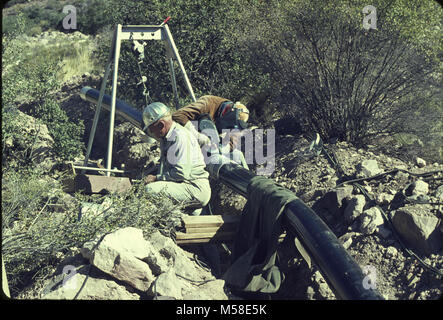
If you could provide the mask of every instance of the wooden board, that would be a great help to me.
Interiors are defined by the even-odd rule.
[[[229,224],[238,224],[240,220],[240,216],[236,215],[210,215],[206,216],[186,216],[182,218],[183,224],[186,228],[199,228],[218,227]]]
[[[229,241],[235,239],[235,232],[220,232],[198,233],[191,233],[191,234],[180,232],[176,232],[176,240],[177,244],[203,243],[223,241]]]
[[[209,216],[186,216],[182,217],[182,222],[186,232],[176,232],[176,240],[177,244],[184,244],[203,243],[223,241],[234,241],[241,216],[237,215],[213,215]],[[284,240],[285,233],[279,237],[280,242],[283,238]]]
[[[186,216],[182,217],[182,224],[185,228],[185,232],[177,232],[176,237],[177,244],[196,243],[203,243],[221,241],[234,240],[238,224],[240,221],[240,216],[236,215],[209,215],[207,216]]]

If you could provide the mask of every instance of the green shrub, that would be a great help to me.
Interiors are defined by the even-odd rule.
[[[386,11],[378,11],[378,30],[365,30],[362,25],[364,1],[273,1],[252,6],[242,12],[245,22],[243,30],[244,35],[238,34],[234,41],[242,44],[240,48],[251,64],[256,63],[255,72],[269,76],[273,91],[271,98],[275,108],[284,114],[299,119],[307,131],[317,131],[324,139],[335,138],[359,145],[367,144],[371,138],[406,131],[406,125],[414,119],[417,106],[428,105],[430,96],[436,91],[437,83],[431,75],[438,70],[436,64],[426,57],[426,53],[413,39],[439,39],[435,30],[431,33],[426,29],[417,29],[413,36],[409,35],[410,27],[407,18],[410,12],[417,10],[435,27],[441,26],[441,14],[435,14],[432,3],[426,5],[427,10],[423,9],[421,1],[415,1],[407,5],[402,1],[393,1],[388,4],[378,1],[370,3]],[[433,45],[432,50],[437,51],[437,46]]]
[[[25,46],[20,38],[12,39],[8,37],[3,39],[3,43],[7,45],[3,55],[2,88],[3,86],[2,113],[7,119],[12,120],[15,115],[7,111],[15,108],[19,105],[27,104],[30,115],[40,120],[47,125],[49,132],[54,140],[54,154],[63,160],[70,160],[79,155],[83,147],[82,139],[84,128],[82,121],[74,123],[69,120],[65,112],[56,101],[54,94],[60,89],[60,84],[57,78],[61,68],[60,61],[52,59],[31,59],[26,54]],[[29,137],[20,137],[22,131],[20,127],[27,124],[18,124],[13,121],[2,128],[2,145],[4,153],[8,145],[6,141],[14,138],[27,139],[33,139]],[[30,159],[26,156],[25,161]],[[6,120],[1,122],[5,124]],[[30,155],[28,150],[26,154]]]
[[[18,170],[22,168],[32,167],[35,163],[34,153],[40,141],[39,137],[40,131],[43,125],[40,120],[36,120],[32,127],[26,121],[18,112],[18,110],[2,108],[2,165],[7,168]]]
[[[40,25],[36,25],[29,29],[28,34],[28,35],[33,36],[34,36],[38,35],[42,33],[42,27]]]
[[[250,4],[243,1],[233,1],[224,0],[216,2],[209,1],[109,1],[109,5],[104,9],[107,20],[106,26],[114,29],[117,24],[128,25],[159,24],[168,16],[172,16],[168,24],[194,91],[197,97],[206,94],[218,95],[235,100],[247,99],[260,91],[262,76],[256,73],[253,67],[237,49],[238,44],[231,41],[232,33],[242,34],[242,18],[240,14],[240,8],[247,8]],[[173,106],[173,97],[167,61],[163,44],[158,41],[148,41],[145,50],[145,58],[141,66],[142,74],[148,78],[147,84],[149,95],[153,101],[162,101]],[[141,81],[136,58],[132,51],[132,43],[126,41],[122,44],[119,68],[119,96],[134,106],[140,108],[146,104],[141,87],[136,84]],[[178,89],[181,105],[192,101],[188,93],[179,68],[175,65]],[[106,64],[108,58],[111,41],[110,37],[104,37],[100,40],[98,54],[102,65]]]
[[[60,261],[60,257],[67,253],[73,247],[79,248],[87,241],[91,240],[100,235],[128,226],[136,227],[142,229],[146,235],[158,229],[167,234],[173,227],[177,205],[166,198],[147,194],[144,187],[136,185],[132,190],[119,194],[89,196],[77,194],[67,203],[63,201],[64,195],[58,182],[54,180],[48,180],[31,172],[25,176],[9,170],[2,177],[2,252],[8,277],[11,293],[15,297],[26,287],[37,274],[41,280],[50,275],[47,271],[52,266],[56,266]],[[85,211],[79,220],[79,211],[87,205],[101,207],[102,210],[87,215]]]

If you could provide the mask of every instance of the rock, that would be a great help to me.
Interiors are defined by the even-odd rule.
[[[214,299],[221,300],[228,299],[223,289],[225,281],[221,280],[216,284],[205,284],[215,280],[211,273],[201,268],[187,256],[184,250],[179,247],[169,238],[164,236],[158,231],[153,232],[145,241],[142,230],[128,227],[116,231],[105,236],[86,243],[81,250],[81,254],[93,265],[107,274],[129,285],[138,290],[145,292],[153,297],[161,297],[175,299]],[[205,289],[201,290],[204,283]]]
[[[381,193],[376,195],[376,200],[377,204],[382,205],[386,205],[390,203],[394,199],[394,195],[385,193]]]
[[[5,112],[15,113],[17,122],[16,129],[20,131],[13,138],[9,138],[6,142],[11,149],[26,150],[31,151],[30,147],[32,146],[32,159],[35,164],[35,167],[43,170],[44,171],[50,171],[53,167],[55,163],[53,158],[52,149],[54,145],[54,141],[46,125],[39,120],[20,111],[14,108]],[[25,139],[19,139],[15,137],[22,137]],[[30,141],[32,141],[32,145],[29,145]]]
[[[396,211],[392,221],[397,231],[408,245],[417,250],[419,254],[428,255],[432,253],[437,252],[443,247],[443,235],[438,231],[439,219],[431,213],[432,206],[417,204],[400,208]]]
[[[386,256],[389,258],[395,257],[398,253],[397,249],[395,247],[391,246],[389,246],[386,250]]]
[[[358,170],[357,176],[358,178],[362,178],[369,177],[379,174],[381,171],[376,160],[363,160],[357,167],[357,172]]]
[[[225,281],[220,279],[216,279],[205,283],[199,284],[197,288],[194,287],[190,290],[185,288],[185,292],[183,294],[183,299],[186,300],[225,300],[229,297],[224,293]]]
[[[334,299],[335,297],[334,293],[332,291],[329,287],[328,285],[319,271],[316,271],[311,278],[311,280],[317,288],[317,290],[316,290],[321,297],[325,299]]]
[[[113,212],[112,205],[112,200],[109,198],[105,198],[105,199],[102,204],[94,203],[84,202],[81,204],[80,213],[80,218],[82,219],[86,219],[90,217],[97,216],[105,212],[109,212],[107,213]]]
[[[308,300],[314,300],[314,296],[315,292],[313,288],[310,286],[309,286],[306,291],[306,295]]]
[[[191,261],[186,254],[184,250],[179,247],[169,238],[162,235],[159,231],[155,231],[149,236],[148,240],[152,246],[154,250],[158,252],[166,263],[167,264],[159,265],[159,272],[166,272],[172,265],[176,269],[178,274],[188,278],[195,279],[195,275],[201,271],[201,269],[197,269],[196,264]]]
[[[148,290],[148,295],[156,297],[157,295],[162,296],[171,297],[174,299],[179,300],[183,299],[182,290],[185,286],[184,282],[177,278],[175,274],[174,269],[171,269],[159,275]]]
[[[151,270],[148,264],[141,260],[148,257],[154,251],[150,245],[143,237],[142,230],[130,227],[118,230],[103,237],[102,241],[98,239],[94,241],[86,243],[81,250],[83,256],[89,259],[90,263],[104,272],[120,280],[129,284],[138,290],[145,291],[149,288],[154,279],[154,275]]]
[[[426,161],[423,159],[419,157],[416,157],[415,161],[416,165],[420,168],[422,168],[426,166]]]
[[[354,221],[362,214],[364,206],[365,206],[366,202],[365,197],[362,195],[355,195],[349,202],[345,209],[344,214],[345,221],[349,222],[347,223],[351,223]]]
[[[384,222],[383,217],[379,208],[375,207],[371,207],[363,212],[360,219],[361,222],[360,227],[360,231],[364,234],[370,234],[374,233],[379,226],[383,225]]]
[[[434,194],[437,199],[441,202],[443,202],[443,185],[440,185],[436,190]]]
[[[81,300],[140,300],[140,296],[137,294],[129,291],[123,286],[110,279],[105,279],[102,277],[97,277],[91,276],[87,270],[89,266],[85,266],[66,281],[57,286],[49,285],[43,291],[43,293],[40,298],[42,299],[61,300],[71,300],[75,298]]]
[[[160,152],[158,147],[158,143],[150,138],[141,130],[135,127],[127,121],[115,127],[115,136],[114,140],[115,145],[113,158],[117,166],[124,167],[127,171],[136,170],[140,170],[140,168],[148,168],[158,161],[160,156]]]
[[[351,198],[353,190],[353,186],[351,185],[346,185],[335,189],[336,198],[338,206],[341,207],[344,205],[344,200],[348,200]]]
[[[429,203],[431,199],[428,195],[420,194],[415,194],[405,198],[405,202],[410,203],[415,203],[424,204]]]
[[[352,243],[352,237],[353,237],[359,233],[353,232],[349,232],[338,238],[338,239],[345,249],[348,249]]]
[[[408,179],[409,179],[409,175],[405,172],[401,171],[398,171],[395,175],[394,177],[397,182],[404,184],[402,183],[407,183]]]
[[[425,182],[422,180],[418,180],[407,186],[405,190],[405,194],[408,196],[415,195],[427,195],[429,191],[429,185]]]
[[[333,215],[340,216],[349,200],[351,199],[353,190],[353,185],[347,185],[340,187],[328,192],[312,206],[314,210],[325,210]]]

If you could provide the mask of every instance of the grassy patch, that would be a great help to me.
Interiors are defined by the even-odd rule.
[[[62,66],[57,75],[57,81],[62,84],[73,77],[88,73],[94,73],[103,69],[97,62],[94,56],[95,47],[94,42],[89,38],[80,36],[65,35],[61,33],[57,33],[52,36],[44,33],[38,37],[27,38],[25,37],[20,37],[14,40],[22,42],[23,51],[21,53],[21,58],[19,64],[26,65],[30,63],[42,64],[48,61],[59,61]]]

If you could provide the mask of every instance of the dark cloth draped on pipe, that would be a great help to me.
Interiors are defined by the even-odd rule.
[[[284,279],[284,275],[280,271],[276,263],[278,240],[283,231],[281,224],[281,218],[286,204],[298,198],[292,192],[280,186],[276,185],[273,181],[261,176],[257,176],[251,179],[247,189],[247,202],[244,208],[234,245],[233,256],[233,263],[223,277],[227,284],[235,289],[247,292],[272,293],[277,292]]]

